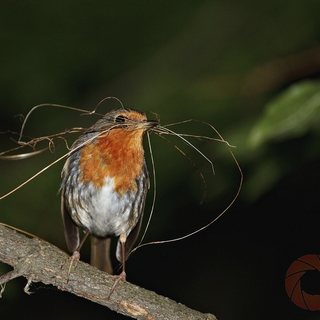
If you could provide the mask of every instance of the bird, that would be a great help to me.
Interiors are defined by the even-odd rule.
[[[144,154],[143,141],[144,134],[160,124],[155,120],[148,120],[145,114],[136,110],[124,108],[109,111],[91,127],[84,132],[72,145],[67,159],[62,169],[61,198],[61,211],[67,248],[75,259],[80,259],[80,249],[87,236],[91,235],[91,257],[90,264],[112,275],[112,267],[110,257],[110,240],[112,236],[119,237],[116,250],[116,258],[122,265],[122,271],[120,275],[125,280],[126,276],[125,263],[138,236],[141,226],[147,193],[150,184],[148,171]],[[79,229],[84,229],[84,237],[80,242]]]

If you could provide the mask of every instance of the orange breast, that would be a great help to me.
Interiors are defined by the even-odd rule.
[[[113,129],[108,132],[103,134],[82,149],[80,161],[79,165],[81,170],[80,180],[86,183],[92,182],[97,188],[101,188],[105,182],[106,177],[114,178],[115,191],[121,196],[128,191],[136,191],[137,187],[135,179],[141,176],[144,160],[144,152],[142,142],[144,130],[140,129],[132,130],[126,130],[120,128]]]

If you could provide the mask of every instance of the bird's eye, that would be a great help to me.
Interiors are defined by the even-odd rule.
[[[122,115],[120,115],[115,118],[115,122],[119,123],[123,123],[126,122],[126,121],[128,118]]]

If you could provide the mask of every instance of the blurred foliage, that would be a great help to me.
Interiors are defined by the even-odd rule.
[[[205,121],[213,125],[231,145],[244,173],[245,180],[239,200],[216,224],[189,239],[168,245],[146,247],[136,252],[128,262],[128,280],[202,311],[211,312],[224,319],[312,319],[312,314],[299,309],[286,296],[284,288],[284,273],[293,260],[304,254],[318,252],[318,230],[319,157],[319,103],[319,57],[320,3],[312,0],[228,1],[179,1],[153,2],[60,1],[52,2],[28,1],[4,2],[0,3],[0,88],[0,132],[12,131],[19,132],[21,125],[19,114],[25,115],[35,105],[50,102],[91,110],[105,97],[116,96],[127,107],[144,111],[151,118],[158,114],[163,125],[190,119]],[[192,231],[210,221],[226,207],[235,194],[239,181],[239,173],[225,145],[192,140],[197,148],[212,160],[215,168],[215,177],[210,170],[210,164],[178,139],[172,139],[195,163],[195,167],[171,145],[151,134],[157,181],[157,197],[154,215],[147,238],[153,240],[173,238]],[[65,249],[58,193],[62,161],[18,191],[0,202],[2,221],[33,233]],[[20,285],[8,283],[0,309],[1,319],[17,318],[22,309],[24,319],[33,318],[35,306],[60,305],[49,315],[45,314],[46,319],[105,317],[107,310],[40,285],[35,285],[35,294],[27,297],[22,293],[23,279]],[[97,120],[97,116],[81,116],[74,111],[51,108],[40,108],[33,113],[24,133],[29,137],[42,136],[77,126],[88,127]],[[0,162],[0,195],[5,194],[63,154],[65,150],[64,143],[59,143],[54,153],[47,152],[24,161]],[[197,121],[169,127],[177,132],[216,136],[210,128]],[[1,152],[16,145],[10,138],[18,135],[0,134]],[[99,105],[98,112],[104,113],[120,105],[116,101],[108,100]],[[207,185],[207,196],[203,205],[198,206],[204,191],[203,182],[196,169],[204,174]],[[191,276],[194,288],[187,285]],[[85,249],[82,257],[86,260],[88,254]],[[23,308],[13,308],[18,302]],[[110,317],[116,319],[115,313],[110,312]]]
[[[314,82],[308,81],[306,82],[298,83],[282,93],[279,97],[270,102],[266,107],[264,115],[256,124],[252,130],[251,135],[249,138],[249,144],[254,148],[255,148],[271,139],[283,140],[287,140],[302,136],[315,129],[319,132],[320,116],[320,86],[319,82]]]
[[[265,148],[265,146],[273,142],[281,142],[290,141],[308,135],[312,136],[306,144],[295,150],[299,156],[295,155],[296,160],[302,156],[304,161],[320,158],[320,150],[317,146],[320,124],[320,87],[318,81],[312,81],[308,80],[297,83],[285,90],[270,102],[266,106],[263,115],[258,119],[251,131],[248,141],[248,148],[251,150],[260,150]],[[264,152],[263,157],[256,166],[253,172],[248,178],[246,189],[246,194],[252,199],[257,197],[270,188],[279,180],[284,176],[297,169],[297,166],[289,166],[283,161],[283,157],[279,157],[279,153],[273,154]]]

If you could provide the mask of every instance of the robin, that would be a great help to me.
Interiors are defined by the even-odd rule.
[[[144,155],[143,142],[143,136],[149,130],[157,126],[159,122],[147,120],[146,115],[138,111],[121,108],[110,112],[106,114],[75,141],[71,148],[70,154],[62,170],[61,199],[61,208],[67,247],[76,259],[80,258],[79,250],[87,236],[91,234],[91,264],[104,271],[112,273],[109,250],[110,246],[110,236],[119,236],[116,252],[116,258],[122,265],[122,276],[125,280],[125,262],[138,236],[141,225],[147,191],[149,187],[149,177]],[[81,242],[79,236],[79,227],[83,229],[85,234]]]

